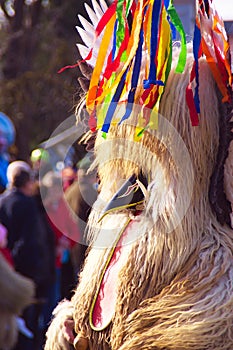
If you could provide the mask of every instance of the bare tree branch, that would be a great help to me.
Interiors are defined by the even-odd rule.
[[[34,1],[30,6],[31,12],[31,27],[35,27],[38,24],[41,11],[42,7],[42,0],[36,0],[38,1]]]
[[[23,24],[24,12],[24,7],[25,3],[24,0],[15,0],[14,3],[14,7],[15,13],[14,20],[12,26],[13,31],[16,31],[22,28]]]
[[[6,6],[6,2],[5,0],[1,0],[0,2],[0,6],[3,12],[5,17],[9,20],[13,19],[12,18],[7,11]]]

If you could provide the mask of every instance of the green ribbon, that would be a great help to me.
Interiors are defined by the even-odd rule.
[[[165,85],[166,83],[171,69],[172,61],[172,37],[170,40],[170,49],[169,56],[166,69],[165,76]]]
[[[116,17],[117,17],[118,24],[116,34],[116,43],[118,50],[121,44],[124,39],[125,33],[125,22],[123,14],[123,8],[125,1],[126,0],[118,0],[117,5],[116,11],[117,15]]]
[[[186,39],[186,35],[181,21],[177,13],[172,0],[170,0],[170,2],[168,8],[167,7],[167,12],[170,17],[171,21],[180,35],[181,39],[181,49],[179,57],[178,62],[176,69],[176,73],[182,73],[184,70],[186,64],[187,52]]]

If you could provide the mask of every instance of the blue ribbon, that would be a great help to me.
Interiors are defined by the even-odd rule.
[[[117,40],[116,37],[117,29],[118,21],[117,18],[115,23],[114,30],[113,42],[112,57],[112,61],[114,60],[116,52],[116,44]]]
[[[104,123],[101,130],[105,133],[107,133],[110,127],[111,122],[115,112],[117,105],[117,103],[119,100],[124,87],[126,75],[128,71],[128,68],[124,73],[118,85],[115,93],[110,104],[105,118]]]
[[[172,40],[175,40],[176,38],[176,28],[173,23],[172,23],[169,15],[167,15],[167,19],[169,23],[171,30],[172,36]],[[166,9],[167,11],[171,3],[171,0],[164,0],[164,5]]]
[[[199,72],[198,65],[199,67],[198,58],[201,41],[201,33],[199,28],[195,25],[194,33],[193,46],[193,50],[195,62],[195,67],[196,83],[194,99],[195,104],[197,112],[198,113],[200,113],[200,108],[199,89]]]
[[[151,84],[159,84],[160,82],[156,80],[157,73],[157,69],[155,61],[158,45],[159,26],[160,20],[161,8],[162,0],[158,0],[158,1],[155,0],[153,5],[152,14],[151,34],[150,47],[150,65],[149,78],[143,82],[144,89],[145,89],[149,88]]]
[[[131,87],[130,91],[128,95],[128,101],[126,107],[126,111],[124,115],[119,123],[120,125],[124,120],[128,119],[132,111],[131,106],[131,105],[134,101],[134,99],[139,78],[141,65],[142,57],[143,36],[143,31],[141,28],[139,39],[139,43],[136,54],[134,66],[132,76],[131,83]]]

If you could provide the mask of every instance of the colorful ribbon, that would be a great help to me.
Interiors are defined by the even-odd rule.
[[[146,128],[156,128],[158,123],[157,118],[161,99],[171,67],[172,57],[172,41],[175,31],[179,32],[181,42],[179,58],[176,68],[176,73],[183,73],[186,63],[187,50],[186,43],[186,35],[179,17],[171,0],[115,0],[106,12],[96,27],[96,39],[102,36],[98,56],[91,80],[86,102],[90,117],[92,128],[97,128],[102,130],[105,137],[112,122],[121,123],[130,117],[133,103],[141,105],[141,113],[138,117],[137,136],[141,135]],[[223,23],[217,14],[211,0],[198,0],[197,5],[197,12],[193,43],[194,57],[194,63],[186,93],[186,98],[190,113],[192,125],[198,125],[200,112],[199,89],[199,57],[204,54],[223,97],[223,101],[229,101],[228,87],[232,82],[230,65],[227,55],[229,48]],[[119,103],[125,106],[125,111],[120,119],[115,117],[116,107]],[[86,59],[91,59],[92,49]]]

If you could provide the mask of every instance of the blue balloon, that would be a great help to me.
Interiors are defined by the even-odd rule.
[[[6,138],[9,146],[14,143],[15,137],[15,128],[12,122],[7,115],[6,115],[2,112],[0,112],[0,133],[4,134],[4,135]]]

